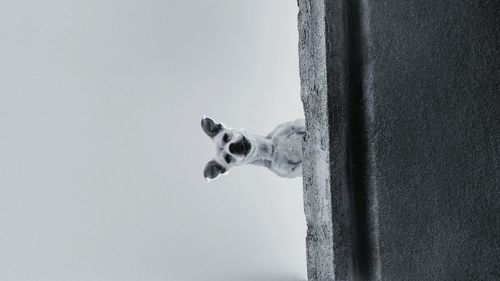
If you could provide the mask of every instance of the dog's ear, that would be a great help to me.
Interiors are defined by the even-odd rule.
[[[208,117],[203,117],[201,121],[201,126],[204,132],[211,138],[215,137],[224,127],[225,126],[221,123],[217,123],[212,119]]]
[[[210,160],[205,166],[204,171],[204,178],[208,181],[210,181],[218,177],[218,176],[227,172],[227,169],[225,168],[220,164],[214,160]]]

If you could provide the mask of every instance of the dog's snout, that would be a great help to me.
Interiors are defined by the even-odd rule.
[[[251,145],[247,139],[243,137],[241,140],[229,144],[229,152],[234,155],[239,155],[246,156],[250,150],[251,149]]]
[[[242,140],[238,142],[234,142],[229,145],[229,150],[231,154],[236,155],[246,155],[246,152],[245,147]]]
[[[229,150],[232,154],[236,154],[240,153],[239,148],[238,150],[239,146],[238,147],[235,143],[231,143],[229,146]]]

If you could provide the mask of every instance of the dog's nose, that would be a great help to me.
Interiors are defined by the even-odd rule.
[[[229,146],[229,151],[233,154],[241,154],[242,152],[241,146],[234,143],[231,143]]]
[[[236,150],[234,142],[233,144],[232,142],[229,146],[229,151],[234,154],[236,153]]]

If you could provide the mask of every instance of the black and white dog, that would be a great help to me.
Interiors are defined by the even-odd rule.
[[[266,136],[262,136],[249,134],[242,130],[238,130],[227,128],[224,124],[215,122],[214,120],[208,117],[203,117],[201,121],[201,126],[203,130],[212,140],[215,145],[216,150],[214,159],[208,162],[204,169],[204,176],[207,181],[213,180],[220,175],[228,172],[230,168],[245,164],[252,164],[266,167],[278,175],[282,177],[292,178],[302,176],[302,145],[304,140],[305,130],[305,123],[304,119],[299,119],[278,125],[275,129]]]

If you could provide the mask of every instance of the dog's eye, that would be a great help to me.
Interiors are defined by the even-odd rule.
[[[226,142],[230,141],[229,140],[229,136],[226,132],[223,137],[223,141]]]
[[[228,154],[226,154],[225,158],[224,156],[224,160],[225,160],[227,164],[231,163],[233,159],[233,157]]]

